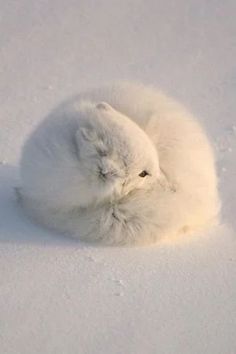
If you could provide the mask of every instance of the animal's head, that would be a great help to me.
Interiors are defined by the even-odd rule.
[[[83,103],[80,108],[82,119],[79,128],[76,133],[76,140],[81,171],[84,182],[83,187],[84,191],[88,197],[88,202],[101,202],[107,199],[112,201],[121,198],[136,189],[148,189],[158,180],[160,173],[158,157],[156,149],[144,131],[130,119],[114,109],[106,103],[93,104]]]

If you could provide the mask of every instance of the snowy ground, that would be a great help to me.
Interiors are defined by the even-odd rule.
[[[236,354],[236,223],[235,219],[236,205],[235,179],[236,175],[236,0],[100,0],[4,1],[0,0],[0,161],[0,267],[0,353],[5,354],[177,354]],[[54,235],[30,223],[16,204],[12,188],[18,184],[18,164],[22,143],[34,125],[56,105],[69,96],[85,88],[117,79],[132,79],[157,85],[186,104],[199,118],[207,130],[216,148],[223,206],[223,225],[208,234],[174,244],[161,244],[157,247],[135,248],[113,248],[93,247]]]

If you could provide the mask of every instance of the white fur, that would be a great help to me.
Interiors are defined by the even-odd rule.
[[[190,232],[212,224],[218,219],[219,203],[213,153],[207,138],[202,129],[190,113],[173,100],[150,88],[128,83],[121,83],[82,94],[56,109],[39,125],[26,142],[22,152],[21,168],[22,186],[20,190],[21,202],[29,214],[39,222],[83,240],[100,241],[110,244],[121,244],[154,242],[165,237],[173,237],[185,232]],[[143,178],[138,175],[144,170],[150,174]]]

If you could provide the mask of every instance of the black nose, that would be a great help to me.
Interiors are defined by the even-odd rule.
[[[99,177],[103,180],[105,180],[107,177],[107,173],[102,170],[99,170]]]

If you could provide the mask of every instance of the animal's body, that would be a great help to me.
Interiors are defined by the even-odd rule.
[[[23,206],[31,216],[39,222],[57,230],[83,240],[100,241],[110,244],[146,243],[155,242],[165,237],[172,238],[182,233],[191,232],[211,225],[216,222],[219,209],[217,182],[213,152],[208,139],[202,128],[193,116],[182,106],[169,97],[151,88],[129,83],[119,83],[112,86],[108,86],[79,95],[52,112],[33,132],[24,145],[21,163],[22,186],[19,192]]]

